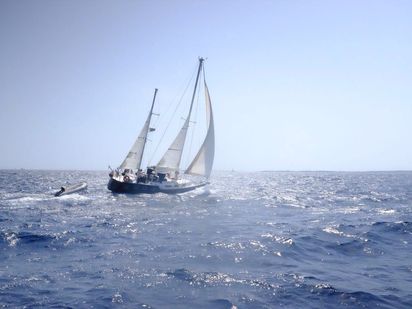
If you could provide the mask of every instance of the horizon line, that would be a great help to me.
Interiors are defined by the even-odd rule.
[[[286,172],[331,172],[346,173],[350,172],[359,173],[366,172],[364,173],[371,172],[412,172],[412,169],[388,169],[366,170],[331,170],[327,169],[323,170],[322,169],[316,170],[312,170],[308,169],[300,170],[285,169],[273,170],[270,169],[266,170],[247,170],[225,169],[221,169],[217,170],[211,170],[217,172],[226,172],[251,173],[255,173]],[[47,169],[41,168],[0,168],[0,171],[19,171],[23,170],[32,171],[82,171],[99,172],[108,171],[108,169],[75,169],[77,168],[71,169],[57,169],[51,168]]]

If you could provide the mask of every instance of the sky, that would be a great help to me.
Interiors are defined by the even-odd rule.
[[[172,110],[195,70],[199,56],[206,57],[205,71],[214,110],[216,149],[214,169],[248,171],[273,170],[328,170],[351,171],[382,170],[412,170],[412,17],[412,2],[407,0],[323,1],[300,0],[244,1],[157,0],[151,1],[55,0],[0,0],[0,168],[105,170],[108,165],[119,166],[138,134],[147,116],[154,89],[159,88],[155,111],[160,112],[159,122],[163,121],[163,111]],[[149,143],[148,150],[155,149],[157,133]],[[178,124],[167,131],[172,135],[177,133]],[[189,100],[183,100],[181,106],[188,108]]]

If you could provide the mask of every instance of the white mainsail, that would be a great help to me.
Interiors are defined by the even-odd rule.
[[[156,166],[156,169],[161,172],[179,171],[180,164],[182,156],[185,143],[191,115],[194,101],[197,88],[199,80],[200,73],[202,69],[204,59],[200,57],[199,61],[199,65],[196,79],[195,83],[189,111],[188,115],[181,129],[173,142],[168,149],[159,162]]]
[[[150,111],[146,121],[138,137],[133,145],[130,150],[128,154],[120,166],[121,169],[127,169],[136,170],[140,169],[144,151],[148,133],[153,130],[150,127],[150,123],[153,112],[153,108],[156,96],[157,90],[159,89],[155,89],[155,93]]]
[[[214,125],[212,108],[211,103],[210,97],[207,85],[205,80],[204,84],[205,86],[206,107],[208,128],[206,136],[204,141],[197,154],[185,172],[186,174],[199,175],[209,177],[213,166],[215,147]]]
[[[189,111],[189,116],[186,120],[184,124],[173,142],[168,149],[159,162],[156,167],[158,171],[164,172],[177,171],[179,170],[182,155],[184,146],[189,125],[190,113]]]

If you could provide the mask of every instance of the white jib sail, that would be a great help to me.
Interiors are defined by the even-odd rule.
[[[212,170],[214,158],[215,146],[214,126],[213,115],[210,97],[209,93],[208,88],[205,81],[206,110],[207,114],[208,130],[204,141],[197,154],[185,172],[187,174],[199,175],[209,177]]]
[[[136,170],[140,169],[147,137],[148,133],[150,129],[150,123],[157,91],[156,88],[151,108],[149,114],[145,123],[138,137],[133,145],[130,150],[128,154],[122,163],[120,167],[122,169],[129,169]]]

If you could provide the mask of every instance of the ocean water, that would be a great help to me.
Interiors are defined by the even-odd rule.
[[[106,189],[107,172],[4,170],[0,172],[0,307],[13,308],[281,308],[412,308],[412,172],[373,172],[363,173],[305,172],[214,173],[209,187],[181,195],[116,195]],[[86,180],[90,186],[87,192],[57,198],[52,195],[61,185]]]

